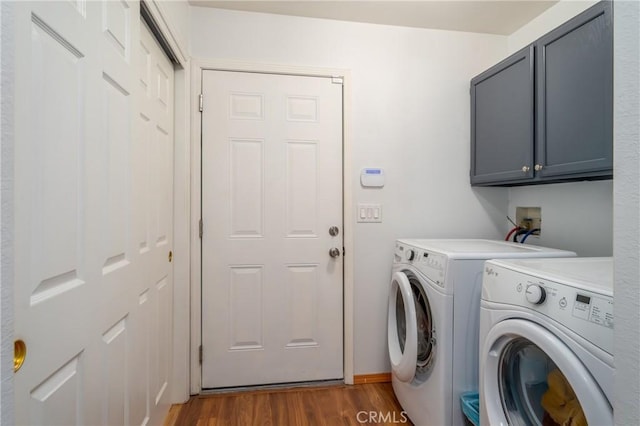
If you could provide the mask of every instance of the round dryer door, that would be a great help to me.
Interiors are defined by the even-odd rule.
[[[496,324],[487,335],[481,359],[484,364],[483,382],[480,389],[483,394],[483,417],[492,425],[588,425],[613,425],[612,407],[592,376],[580,360],[558,337],[536,323],[521,319],[509,319]]]
[[[435,352],[435,331],[428,299],[423,286],[417,277],[409,271],[395,273],[392,278],[389,300],[388,317],[388,340],[389,352],[393,373],[400,381],[407,382],[424,379],[430,371]]]

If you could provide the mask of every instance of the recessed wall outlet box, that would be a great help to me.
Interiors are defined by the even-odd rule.
[[[362,187],[369,187],[376,188],[383,187],[385,183],[385,177],[384,170],[380,168],[365,168],[361,170],[360,180]]]
[[[380,204],[358,204],[357,209],[357,222],[366,223],[378,223],[382,222],[382,208]]]
[[[539,229],[540,231],[537,231],[531,235],[541,235],[541,226],[542,221],[541,216],[541,207],[516,207],[516,224],[521,227],[529,230],[534,229]]]

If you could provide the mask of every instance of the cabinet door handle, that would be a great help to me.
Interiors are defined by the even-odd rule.
[[[524,173],[528,173],[526,172],[530,171],[530,167],[528,166],[523,166],[522,168],[522,172]]]
[[[536,164],[534,168],[536,170],[534,171],[539,171],[543,169],[543,165],[540,164]]]

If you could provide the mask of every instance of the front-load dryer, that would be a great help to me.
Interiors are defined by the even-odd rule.
[[[485,266],[481,305],[480,352],[480,417],[482,426],[507,425],[544,425],[555,424],[578,425],[613,425],[612,399],[613,395],[613,273],[612,258],[574,258],[570,259],[511,260],[488,261]]]
[[[499,258],[562,257],[576,256],[573,252],[501,241],[459,239],[433,240],[397,240],[395,247],[388,311],[388,345],[392,371],[392,384],[398,400],[413,423],[418,426],[435,426],[464,425],[464,417],[460,408],[459,397],[461,393],[478,389],[478,326],[483,265],[485,260]]]

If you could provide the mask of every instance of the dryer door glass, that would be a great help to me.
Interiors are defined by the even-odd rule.
[[[496,322],[484,337],[480,356],[481,370],[481,412],[483,424],[536,425],[610,425],[614,424],[611,404],[593,374],[604,382],[613,381],[613,366],[603,361],[593,366],[590,371],[582,361],[588,352],[576,351],[566,344],[571,340],[564,341],[548,329],[533,321],[517,318],[511,318]]]
[[[500,374],[500,385],[504,410],[511,425],[587,425],[585,415],[575,392],[569,382],[561,371],[546,353],[533,343],[524,338],[518,338],[511,341],[504,349],[502,354]]]
[[[435,335],[435,328],[428,299],[423,287],[417,277],[411,273],[407,273],[413,297],[413,300],[409,302],[415,306],[417,329],[417,352],[415,380],[422,381],[426,379],[433,363],[435,351],[434,348],[436,342]],[[404,352],[406,335],[405,310],[405,303],[399,289],[396,299],[397,332],[400,346]]]

